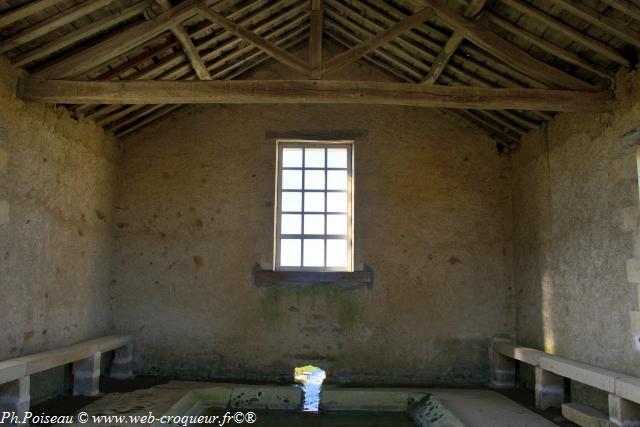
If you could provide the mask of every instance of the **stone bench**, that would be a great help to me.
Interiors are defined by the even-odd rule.
[[[609,420],[613,425],[620,426],[640,425],[640,378],[605,369],[526,347],[522,347],[503,339],[493,339],[490,350],[492,371],[490,384],[494,387],[515,387],[516,363],[521,362],[533,366],[535,370],[535,395],[536,407],[542,410],[552,407],[561,407],[565,402],[565,379],[578,382],[609,393]]]
[[[16,413],[19,417],[30,408],[30,375],[68,364],[73,364],[73,394],[80,396],[94,396],[99,394],[99,380],[102,354],[114,350],[114,356],[109,373],[112,378],[123,379],[132,377],[132,363],[133,341],[132,336],[114,335],[93,339],[62,348],[18,357],[0,362],[0,413],[7,411]]]

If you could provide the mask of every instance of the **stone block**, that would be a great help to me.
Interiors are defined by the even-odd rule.
[[[25,376],[19,379],[4,384],[0,384],[0,415],[5,412],[14,413],[21,420],[30,407],[30,376]],[[9,419],[8,425],[20,425],[20,423],[13,422]]]
[[[636,427],[640,426],[640,405],[618,396],[611,394],[609,396],[609,419],[615,426],[624,427]]]
[[[85,359],[73,363],[73,395],[78,396],[97,396],[99,393],[99,385],[101,361],[101,353],[96,353]]]
[[[291,386],[241,386],[235,388],[232,392],[229,405],[231,409],[260,410],[296,410],[301,409],[303,400],[301,389]]]
[[[564,391],[564,378],[551,372],[545,370],[539,367],[535,367],[535,404],[537,409],[544,410],[553,407],[561,407],[565,400]]]
[[[562,416],[566,419],[582,427],[614,427],[614,424],[609,419],[608,415],[601,412],[589,406],[577,403],[566,403],[562,405]]]
[[[9,382],[14,381],[22,377],[26,376],[26,365],[22,362],[11,360],[0,362],[0,384],[8,383]]]
[[[115,349],[114,356],[110,370],[110,377],[112,378],[121,380],[126,379],[130,379],[134,377],[133,370],[133,344],[129,344]]]

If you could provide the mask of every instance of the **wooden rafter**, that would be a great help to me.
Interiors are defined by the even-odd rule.
[[[66,10],[50,17],[25,31],[21,32],[14,36],[0,42],[0,55],[19,46],[35,39],[93,12],[110,4],[114,0],[94,0],[86,3],[81,3]]]
[[[511,33],[518,36],[548,53],[557,57],[569,63],[576,65],[601,77],[607,79],[612,77],[612,73],[608,70],[586,60],[570,51],[564,49],[536,35],[531,33],[511,22],[491,12],[485,12],[490,21]]]
[[[459,14],[449,7],[441,0],[425,0],[429,7],[437,13],[438,18],[445,22],[456,31],[461,33],[464,37],[491,54],[503,60],[515,69],[544,83],[549,87],[556,88],[579,89],[590,89],[591,85],[575,77],[537,59],[504,39],[489,29],[485,18],[481,16],[477,23]]]
[[[619,22],[583,4],[582,0],[578,1],[574,0],[554,0],[558,5],[570,13],[592,24],[630,44],[636,47],[640,47],[640,33],[627,29]]]
[[[323,74],[329,73],[337,70],[357,60],[368,53],[391,41],[405,32],[421,24],[435,16],[434,12],[430,8],[426,8],[412,15],[411,15],[376,35],[372,39],[366,40],[350,49],[326,61],[323,65]]]
[[[640,5],[638,5],[629,0],[601,0],[606,4],[616,9],[634,19],[640,21]]]
[[[111,104],[115,103],[138,104],[231,103],[346,104],[364,104],[397,105],[439,108],[510,109],[559,111],[609,111],[614,96],[608,91],[590,92],[559,90],[524,89],[496,89],[460,86],[420,85],[396,83],[298,80],[264,81],[152,81],[87,82],[32,79],[20,80],[19,96],[28,101],[44,103],[70,104],[87,103]]]
[[[181,25],[176,24],[171,29],[176,38],[179,42],[190,63],[200,80],[211,80],[211,77],[197,49],[189,36]]]
[[[309,55],[309,66],[311,70],[311,79],[319,79],[322,74],[322,49],[323,27],[323,0],[311,0],[310,30]]]
[[[21,55],[12,60],[12,63],[17,66],[22,66],[44,58],[60,50],[100,32],[115,26],[136,16],[141,14],[146,8],[146,1],[143,0],[130,7],[101,19],[92,24],[72,32],[40,47]]]
[[[81,51],[49,66],[35,73],[38,77],[47,78],[64,78],[75,77],[124,53],[169,30],[176,24],[188,19],[196,14],[194,6],[199,0],[187,0],[187,1],[159,15],[153,19],[123,30],[95,45],[88,47]]]
[[[64,0],[35,0],[15,9],[10,10],[0,16],[0,28],[10,25],[22,19],[40,12],[47,8],[63,1]]]
[[[196,8],[198,12],[201,16],[218,25],[242,39],[255,45],[277,61],[307,75],[309,74],[309,68],[305,62],[283,49],[277,46],[253,32],[215,12],[201,3]]]
[[[629,66],[629,60],[622,54],[612,47],[581,32],[545,12],[519,0],[500,0],[505,4],[522,13],[540,22],[550,28],[562,34],[575,42],[596,52],[612,61],[625,66]]]

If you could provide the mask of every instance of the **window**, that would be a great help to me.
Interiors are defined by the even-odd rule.
[[[277,175],[275,269],[280,270],[305,271],[352,271],[353,235],[353,211],[352,142],[338,141],[278,141],[278,170]]]

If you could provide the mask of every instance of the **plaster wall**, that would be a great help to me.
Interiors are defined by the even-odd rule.
[[[488,340],[494,335],[513,333],[511,294],[511,203],[509,159],[496,155],[495,143],[436,110],[374,106],[211,105],[186,107],[123,141],[124,150],[119,178],[120,194],[116,208],[116,255],[114,266],[113,308],[116,329],[137,336],[136,366],[138,373],[176,375],[185,378],[218,378],[269,381],[291,381],[294,367],[312,363],[328,370],[328,381],[398,384],[479,383],[488,380]],[[370,267],[375,275],[372,289],[343,290],[332,287],[303,288],[256,288],[252,280],[253,267],[272,268],[273,242],[275,143],[267,135],[296,131],[331,131],[353,129],[366,134],[355,145],[355,232],[356,268]],[[256,78],[274,78],[267,68]]]
[[[561,114],[553,121],[546,132],[542,129],[526,137],[519,152],[513,158],[514,275],[515,279],[518,342],[577,360],[635,375],[640,371],[640,326],[637,258],[640,247],[638,237],[638,174],[635,147],[622,144],[622,137],[632,129],[640,127],[640,76],[636,73],[619,75],[615,110],[606,114]]]
[[[14,97],[17,73],[4,58],[0,61],[0,360],[26,354],[53,349],[110,332],[108,293],[111,254],[113,194],[116,159],[118,155],[115,142],[93,123],[73,121],[65,110],[39,105],[26,104]],[[63,373],[59,369],[56,375],[43,374],[32,378],[33,399],[54,394],[63,382]]]

